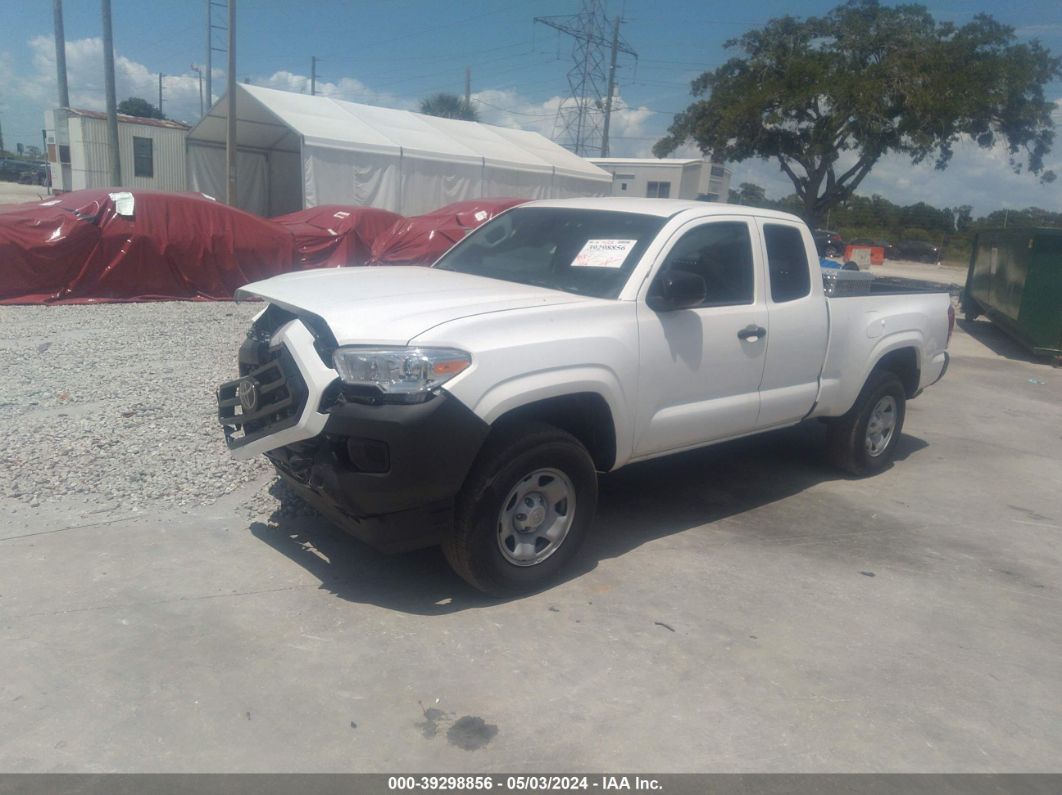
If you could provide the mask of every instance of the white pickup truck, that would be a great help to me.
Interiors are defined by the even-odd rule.
[[[947,293],[909,293],[827,297],[811,233],[802,221],[789,214],[730,205],[666,200],[605,198],[531,202],[509,210],[467,236],[432,266],[329,269],[293,273],[248,285],[239,294],[266,300],[239,352],[240,377],[218,388],[219,417],[234,458],[266,454],[297,493],[340,526],[379,549],[396,552],[440,543],[453,568],[472,585],[494,595],[539,589],[572,558],[594,520],[598,475],[639,461],[823,417],[829,423],[828,454],[852,474],[873,473],[890,463],[903,424],[906,402],[944,376],[954,315]]]

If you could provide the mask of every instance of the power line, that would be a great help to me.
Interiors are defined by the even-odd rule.
[[[547,118],[555,116],[555,112],[535,113],[515,110],[501,107],[485,101],[473,96],[472,101],[479,104],[510,114],[538,118]]]

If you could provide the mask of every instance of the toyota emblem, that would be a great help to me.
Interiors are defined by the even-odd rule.
[[[238,396],[242,407],[245,413],[254,412],[258,407],[259,399],[258,382],[252,378],[244,378],[239,382],[238,391]]]

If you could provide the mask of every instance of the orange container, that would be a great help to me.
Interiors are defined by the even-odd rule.
[[[883,265],[885,257],[884,247],[878,246],[854,245],[848,245],[845,250],[844,259],[846,262],[852,260],[859,261],[856,257],[854,252],[859,251],[869,251],[869,265]]]

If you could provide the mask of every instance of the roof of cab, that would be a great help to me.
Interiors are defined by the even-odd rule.
[[[791,221],[800,219],[792,214],[778,211],[725,203],[672,199],[660,199],[629,197],[590,197],[534,201],[520,206],[525,207],[564,207],[576,209],[621,211],[669,218],[689,211],[691,217],[719,215],[732,215],[751,216]]]

